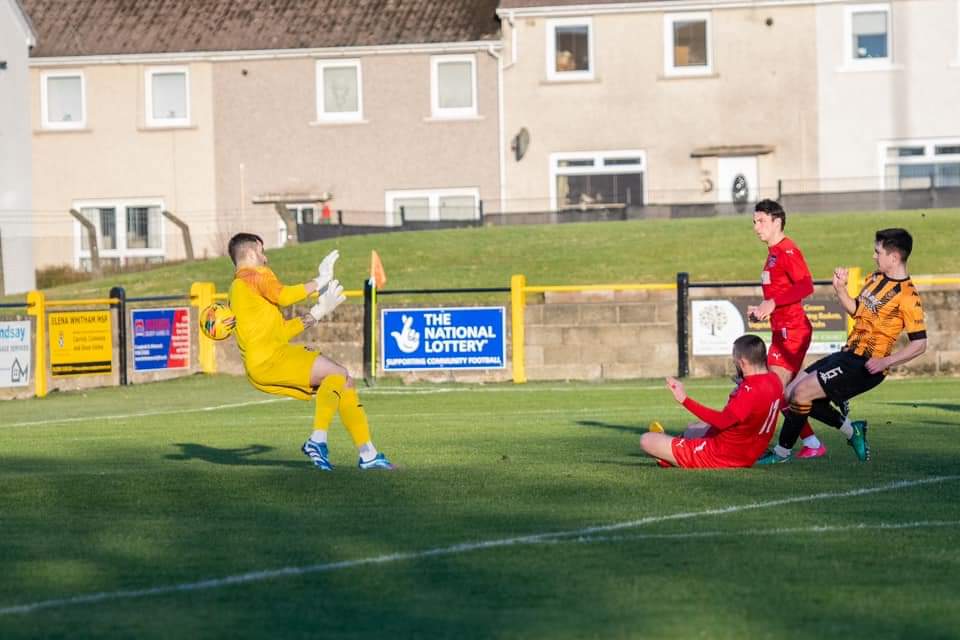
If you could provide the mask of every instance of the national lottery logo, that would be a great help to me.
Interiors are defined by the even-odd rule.
[[[420,343],[420,333],[413,328],[413,317],[404,314],[401,319],[403,324],[401,331],[392,331],[391,336],[396,342],[397,348],[404,353],[413,353],[418,350]]]

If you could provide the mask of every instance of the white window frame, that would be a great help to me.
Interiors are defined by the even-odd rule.
[[[323,59],[316,61],[315,69],[316,85],[316,122],[323,123],[363,122],[363,86],[362,63],[360,59]],[[352,68],[356,70],[357,92],[357,110],[352,112],[325,112],[325,96],[324,71],[329,68]]]
[[[927,138],[923,139],[902,139],[879,142],[879,172],[881,183],[881,188],[885,190],[896,188],[900,185],[891,185],[887,183],[887,168],[891,166],[897,166],[915,164],[938,164],[937,159],[942,160],[941,164],[953,164],[960,163],[960,154],[936,154],[935,150],[936,146],[960,146],[960,138],[944,138],[936,139]],[[897,158],[897,162],[891,162],[887,157],[889,149],[902,147],[924,147],[924,156],[908,156]]]
[[[712,31],[711,12],[686,12],[684,13],[673,13],[664,15],[664,75],[670,77],[708,76],[713,74]],[[705,22],[707,64],[692,66],[676,66],[674,62],[674,25],[678,22],[693,22],[700,21]]]
[[[107,250],[100,247],[98,237],[98,251],[100,258],[115,258],[123,266],[129,258],[146,258],[157,257],[166,258],[166,239],[165,218],[161,213],[166,209],[163,200],[150,198],[132,198],[130,199],[110,199],[74,201],[72,208],[79,212],[86,208],[114,208],[116,212],[116,248]],[[157,207],[160,211],[160,247],[127,249],[127,232],[126,207]],[[86,231],[79,221],[74,220],[73,224],[74,234],[74,267],[79,269],[83,259],[91,259],[90,249],[82,249],[82,236]]]
[[[441,197],[456,196],[473,196],[476,203],[477,219],[479,219],[480,195],[478,187],[469,187],[467,188],[447,188],[433,189],[389,190],[385,191],[385,225],[390,226],[400,226],[401,222],[399,215],[394,216],[394,203],[395,199],[418,198],[427,198],[429,202],[430,221],[439,221],[439,201]]]
[[[633,166],[637,167],[637,171],[644,175],[643,186],[643,202],[647,203],[647,158],[645,150],[619,150],[615,151],[596,151],[551,153],[549,157],[549,193],[551,210],[558,211],[557,177],[563,175],[584,175],[617,174],[625,173],[624,169],[632,166],[625,165],[605,166],[603,161],[628,158],[640,158],[640,163]],[[565,167],[559,167],[560,161],[593,160],[593,166]]]
[[[431,56],[430,60],[431,66],[431,117],[438,119],[457,119],[476,118],[478,114],[477,69],[476,57],[472,54],[466,55],[453,55]],[[443,63],[450,63],[469,62],[471,71],[471,84],[473,101],[471,107],[455,108],[440,108],[439,103],[439,65]]]
[[[152,67],[145,70],[145,125],[150,128],[166,128],[189,127],[191,123],[191,93],[189,68],[185,66],[163,66],[161,67]],[[153,89],[153,76],[161,74],[183,73],[185,85],[185,118],[157,118],[153,113],[153,103],[152,99]]]
[[[85,82],[85,74],[80,70],[62,70],[58,71],[42,72],[41,77],[41,125],[42,129],[59,130],[70,130],[85,129],[87,125],[87,112]],[[82,119],[78,121],[62,122],[53,122],[49,121],[48,100],[48,90],[47,81],[51,78],[73,78],[80,77]]]
[[[890,3],[881,4],[862,4],[848,5],[844,7],[843,56],[845,70],[886,70],[894,68],[893,52],[894,37],[893,18]],[[887,17],[887,58],[870,58],[862,59],[854,57],[852,47],[852,27],[853,15],[859,13],[872,13],[875,12],[885,12]]]
[[[546,76],[549,81],[559,82],[572,81],[589,81],[594,79],[596,66],[593,21],[591,17],[578,17],[574,18],[563,18],[549,19],[545,21],[546,35]],[[556,28],[563,26],[587,26],[589,68],[585,70],[573,71],[556,71]]]

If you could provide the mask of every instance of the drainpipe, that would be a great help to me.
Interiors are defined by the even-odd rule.
[[[500,201],[499,212],[504,213],[506,198],[506,142],[504,136],[504,112],[503,79],[504,64],[501,56],[491,44],[488,48],[487,53],[495,59],[497,63],[497,83],[498,137],[499,167],[499,199]]]

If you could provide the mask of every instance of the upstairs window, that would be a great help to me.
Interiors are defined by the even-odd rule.
[[[706,75],[712,73],[712,64],[710,52],[710,14],[702,13],[673,14],[665,16],[664,21],[665,42],[664,55],[665,66],[664,73],[669,76],[686,75]]]
[[[431,58],[431,86],[432,116],[436,118],[454,118],[475,117],[477,113],[476,90],[476,64],[474,55],[462,56],[435,56]]]
[[[85,106],[85,90],[83,73],[78,72],[52,72],[43,74],[41,84],[41,120],[43,129],[81,129],[86,127]]]
[[[176,127],[189,126],[190,122],[188,72],[186,68],[180,67],[150,69],[146,73],[146,123],[148,127]]]
[[[547,79],[552,80],[593,80],[594,74],[592,20],[588,18],[551,19],[547,21],[547,50],[546,54],[547,64]]]
[[[321,122],[356,122],[363,120],[362,97],[362,75],[360,60],[317,61],[316,71],[317,75],[317,119]]]
[[[891,62],[891,34],[890,30],[891,18],[890,6],[886,4],[878,5],[858,5],[846,7],[845,36],[846,61],[852,68],[887,67]]]

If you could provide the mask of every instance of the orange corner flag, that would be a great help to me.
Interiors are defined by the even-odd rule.
[[[387,277],[383,265],[379,256],[375,250],[371,251],[370,273],[370,277],[373,281],[377,289],[382,289],[387,281]]]

